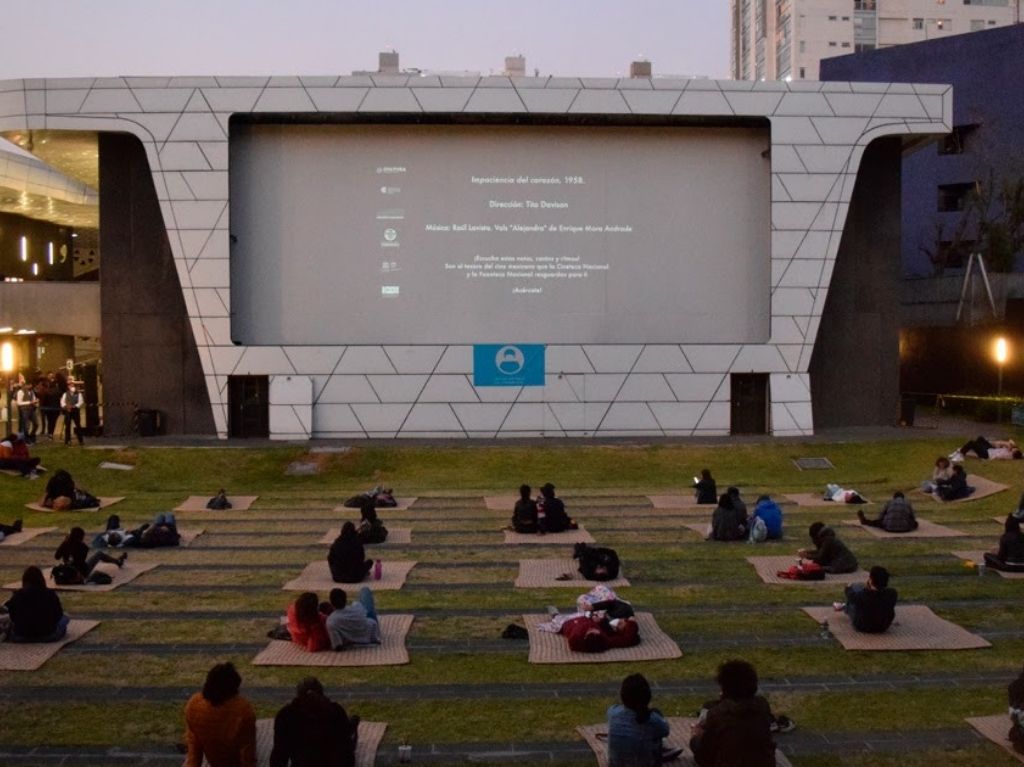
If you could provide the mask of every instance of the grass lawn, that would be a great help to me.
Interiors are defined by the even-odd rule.
[[[133,448],[98,452],[47,444],[36,451],[49,469],[66,468],[94,495],[127,497],[112,510],[130,525],[172,508],[189,495],[211,495],[218,490],[261,496],[250,511],[179,513],[179,526],[206,529],[190,548],[130,552],[130,558],[163,564],[113,593],[62,593],[65,609],[75,617],[100,617],[100,627],[34,672],[7,672],[0,677],[0,751],[41,745],[103,747],[171,755],[182,731],[181,707],[215,661],[235,661],[261,717],[275,714],[301,677],[314,672],[351,713],[391,723],[382,748],[389,760],[404,739],[425,755],[431,745],[474,748],[501,750],[502,743],[579,743],[574,726],[601,720],[624,675],[641,670],[655,685],[655,703],[669,716],[689,716],[714,693],[712,681],[718,663],[737,656],[756,664],[774,709],[797,720],[792,759],[798,767],[849,767],[1008,765],[1016,763],[991,743],[970,739],[964,717],[1005,712],[1005,687],[1024,659],[1024,582],[977,575],[949,552],[992,548],[1001,530],[993,518],[1014,508],[1022,490],[1021,463],[968,461],[967,470],[1010,486],[1010,490],[976,502],[944,505],[911,494],[920,516],[964,532],[959,538],[882,540],[838,523],[856,517],[856,507],[810,508],[785,505],[786,542],[756,547],[706,543],[682,524],[709,519],[711,509],[651,514],[646,494],[687,494],[692,476],[709,467],[723,488],[737,484],[752,503],[754,493],[818,492],[832,481],[881,502],[897,489],[909,491],[929,476],[934,458],[955,448],[947,441],[921,439],[873,443],[567,446],[356,447],[342,454],[318,454],[319,476],[286,477],[285,466],[307,454],[304,447]],[[579,589],[514,589],[519,558],[568,558],[569,545],[503,546],[500,531],[510,512],[487,510],[483,495],[511,495],[522,482],[554,482],[570,509],[601,544],[617,548],[632,586],[621,593],[640,609],[654,612],[661,627],[684,649],[681,659],[631,664],[529,665],[526,642],[500,640],[502,628],[553,603],[568,609]],[[252,656],[295,594],[280,587],[328,550],[318,539],[357,511],[332,511],[347,497],[378,483],[420,499],[410,510],[379,512],[389,528],[413,528],[413,543],[370,548],[371,557],[418,562],[402,590],[376,593],[380,610],[418,615],[408,638],[412,663],[399,667],[305,669],[251,666]],[[788,555],[806,544],[806,527],[818,518],[834,525],[865,566],[885,564],[904,602],[920,603],[992,641],[991,649],[959,652],[851,653],[818,636],[819,628],[799,607],[830,602],[842,594],[829,585],[764,585],[744,558],[753,555]],[[0,578],[13,582],[28,564],[48,564],[63,532],[76,524],[98,532],[108,513],[39,513],[21,507],[40,496],[45,482],[0,477],[0,522],[61,528],[20,546],[0,548]],[[868,751],[842,743],[890,739],[909,732],[923,735],[904,747]],[[798,471],[793,458],[827,455],[835,470]],[[959,745],[944,748],[928,742],[927,733],[963,732]],[[131,472],[99,470],[104,459],[135,465]],[[549,764],[591,765],[589,757],[557,757]]]

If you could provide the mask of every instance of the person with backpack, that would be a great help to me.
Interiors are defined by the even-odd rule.
[[[64,612],[59,597],[56,592],[48,588],[41,569],[35,566],[30,566],[23,572],[21,589],[16,590],[5,605],[11,622],[8,637],[9,641],[17,643],[43,643],[60,641],[66,634],[69,618]]]
[[[55,552],[54,559],[60,563],[55,567],[54,579],[61,584],[57,572],[66,572],[71,579],[66,582],[70,584],[96,582],[94,570],[100,562],[115,564],[118,568],[122,567],[127,558],[127,553],[123,553],[118,557],[111,556],[102,551],[96,551],[90,557],[89,548],[84,542],[85,532],[82,527],[73,527]]]
[[[240,695],[241,678],[233,664],[229,662],[215,665],[208,673],[201,692],[195,693],[186,704],[184,712],[187,753],[183,767],[202,767],[205,758],[211,767],[257,767],[255,711],[251,703]]]
[[[593,546],[585,543],[577,543],[574,548],[573,558],[578,561],[578,570],[586,580],[603,581],[615,580],[619,575],[620,569],[620,561],[616,551],[610,548]]]
[[[538,523],[542,533],[556,533],[578,529],[578,524],[567,514],[563,501],[555,496],[555,486],[547,482],[541,489],[541,497],[537,499]]]
[[[749,521],[751,540],[757,542],[764,540],[781,540],[783,536],[783,514],[781,508],[767,495],[760,495],[757,500],[754,511]],[[755,534],[763,525],[765,537],[761,538],[759,533]]]
[[[654,767],[675,759],[682,753],[682,749],[664,749],[662,743],[664,738],[668,737],[670,730],[668,722],[659,710],[650,706],[652,695],[649,683],[642,674],[631,674],[622,681],[620,688],[620,703],[611,705],[607,711],[608,739],[608,767]]]
[[[314,677],[306,677],[298,683],[295,698],[278,712],[274,720],[274,739],[268,767],[354,767],[358,728],[360,718],[356,716],[349,717],[343,707],[326,696],[322,684]]]
[[[899,533],[912,532],[919,527],[911,503],[905,498],[904,493],[898,491],[893,494],[892,499],[886,503],[877,519],[868,519],[861,509],[856,512],[861,525],[879,528],[891,533]]]
[[[535,534],[540,532],[538,521],[538,511],[536,502],[531,496],[532,490],[529,484],[524,484],[519,487],[520,497],[516,502],[513,511],[511,527],[516,533],[527,534]]]
[[[343,525],[340,533],[331,546],[328,555],[328,562],[332,578],[335,582],[350,583],[357,583],[365,579],[373,566],[373,560],[366,559],[364,546],[359,540],[355,526],[351,521],[346,521]]]
[[[799,557],[808,559],[822,567],[826,573],[840,574],[856,572],[859,565],[856,557],[846,545],[838,539],[834,530],[818,520],[809,527],[809,536],[815,547],[814,549],[801,549],[797,552]]]

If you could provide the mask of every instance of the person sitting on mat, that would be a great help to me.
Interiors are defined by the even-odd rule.
[[[385,542],[388,535],[388,531],[379,518],[375,510],[375,503],[373,498],[364,496],[361,500],[360,510],[361,518],[357,528],[357,535],[360,541],[365,544],[377,544]]]
[[[21,434],[14,433],[7,436],[0,443],[0,469],[17,471],[24,477],[35,479],[38,475],[38,469],[41,459],[30,455],[27,443]]]
[[[855,630],[864,633],[881,633],[887,630],[895,618],[895,608],[898,596],[896,591],[888,586],[890,575],[884,567],[872,566],[866,584],[849,584],[845,590],[846,601],[833,603],[834,610],[847,613]]]
[[[208,672],[202,691],[194,694],[184,708],[187,754],[183,767],[202,767],[205,758],[212,767],[257,767],[256,740],[256,717],[252,705],[239,694],[241,678],[231,662],[216,665]]]
[[[555,497],[555,485],[548,483],[541,488],[541,495],[537,500],[538,522],[541,532],[546,533],[557,533],[565,531],[578,529],[578,525],[572,518],[567,515],[564,504],[561,499]]]
[[[519,487],[520,497],[516,502],[513,511],[511,527],[516,533],[527,534],[534,534],[539,533],[537,502],[531,497],[532,490],[530,485],[524,484]]]
[[[708,539],[716,541],[735,541],[744,539],[747,534],[747,519],[745,511],[741,512],[734,506],[734,497],[728,493],[720,495],[717,507],[713,513],[710,532]]]
[[[759,679],[753,665],[741,660],[731,660],[719,666],[716,679],[721,691],[719,700],[702,709],[701,716],[692,729],[690,745],[697,767],[776,767],[775,748],[771,733],[773,718],[767,700],[758,694]]]
[[[861,509],[856,512],[861,525],[879,528],[891,533],[901,533],[912,532],[918,528],[918,523],[911,504],[905,497],[902,492],[897,491],[893,495],[892,499],[886,503],[877,519],[868,519]]]
[[[820,521],[812,524],[809,528],[809,536],[815,547],[814,549],[802,549],[798,550],[798,556],[812,561],[818,564],[828,573],[838,574],[855,572],[858,567],[857,559],[850,549],[837,538],[834,530]]]
[[[783,514],[781,508],[767,495],[760,495],[757,500],[754,511],[749,521],[752,533],[758,520],[764,523],[767,540],[780,540],[783,536]]]
[[[624,679],[620,688],[620,703],[611,705],[607,711],[608,734],[607,739],[609,767],[654,767],[675,759],[682,753],[682,749],[664,749],[661,741],[669,735],[669,725],[659,709],[649,707],[652,697],[650,685],[642,674],[631,674]]]
[[[56,592],[48,588],[42,571],[37,566],[30,566],[23,572],[21,589],[15,591],[5,606],[11,622],[8,637],[9,641],[19,643],[33,643],[56,642],[63,638],[66,634],[69,618],[64,612],[59,598]]]
[[[967,476],[963,468],[960,464],[953,465],[950,479],[937,482],[933,495],[944,501],[950,501],[968,497],[974,489],[967,485]]]
[[[23,523],[21,519],[17,519],[10,525],[0,523],[0,541],[1,541],[8,536],[19,533],[23,530]]]
[[[1011,727],[1007,736],[1014,750],[1018,753],[1024,754],[1024,670],[1019,676],[1008,685],[1007,691],[1008,695],[1009,712]]]
[[[373,566],[373,560],[366,559],[364,545],[359,541],[354,524],[350,521],[346,521],[342,526],[340,534],[331,545],[328,556],[328,562],[333,582],[357,583],[365,579]]]
[[[298,683],[295,698],[278,712],[274,720],[274,735],[269,767],[342,767],[354,767],[359,717],[349,717],[342,706],[326,697],[322,684],[314,677],[306,677]]]
[[[980,435],[975,439],[967,442],[953,453],[950,457],[955,462],[961,461],[964,457],[972,455],[988,460],[1007,460],[1011,459],[1018,460],[1023,459],[1024,455],[1013,440],[995,440],[991,441]]]
[[[88,583],[97,565],[101,562],[116,564],[120,569],[127,558],[127,553],[123,553],[118,557],[111,556],[102,551],[96,551],[90,557],[89,548],[85,543],[85,530],[80,527],[72,527],[68,535],[55,551],[54,558],[63,564],[72,566],[79,574],[82,583]]]
[[[357,600],[349,603],[345,591],[337,588],[331,590],[329,598],[332,611],[326,617],[326,628],[331,647],[335,650],[342,650],[351,645],[363,645],[380,644],[381,640],[378,615],[375,608],[373,593],[368,587],[361,587]]]
[[[949,480],[952,475],[952,466],[950,460],[945,456],[939,456],[935,462],[931,480],[922,483],[921,490],[927,493],[933,493],[940,482]]]
[[[709,469],[706,468],[701,470],[701,478],[694,477],[694,482],[692,486],[695,490],[696,503],[704,505],[715,504],[718,500],[716,484]]]
[[[1004,532],[999,541],[998,550],[984,553],[984,561],[986,565],[994,569],[1006,572],[1024,572],[1024,534],[1022,534],[1020,521],[1014,514],[1008,514],[1004,524]]]
[[[312,592],[304,592],[287,608],[287,626],[292,642],[310,652],[318,652],[330,649],[331,644],[326,629],[326,615],[321,611],[317,595]]]

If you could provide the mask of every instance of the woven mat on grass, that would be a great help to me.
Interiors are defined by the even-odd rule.
[[[0,546],[16,546],[21,544],[38,536],[59,529],[55,527],[40,527],[38,528],[23,528],[22,532],[9,534],[0,542]]]
[[[96,507],[90,507],[79,509],[70,509],[64,511],[75,512],[89,512],[107,508],[125,500],[125,497],[99,497],[100,506]],[[25,507],[35,511],[54,513],[54,509],[44,507],[39,503],[25,504]]]
[[[893,533],[880,528],[867,525],[861,525],[858,520],[843,520],[842,524],[855,527],[859,527],[874,537],[888,539],[911,538],[940,538],[963,537],[968,533],[917,517],[918,529],[908,532]]]
[[[564,559],[528,559],[519,561],[519,573],[514,584],[516,588],[556,588],[563,587],[588,589],[599,583],[584,578],[577,568],[576,560],[569,558]],[[601,582],[610,587],[615,588],[630,586],[629,581],[621,575],[621,570],[617,579]],[[569,579],[558,579],[563,574],[571,575]]]
[[[529,662],[535,664],[593,663],[626,662],[680,658],[682,653],[678,645],[660,629],[651,613],[637,612],[636,618],[639,625],[640,643],[633,647],[611,649],[603,653],[579,653],[570,651],[566,640],[562,635],[538,630],[537,626],[548,621],[550,616],[530,614],[523,616],[529,635]]]
[[[175,512],[226,511],[247,511],[260,496],[227,495],[228,500],[233,506],[229,509],[223,509],[211,510],[207,509],[206,505],[213,496],[212,494],[207,496],[195,495],[190,496],[177,506],[174,510]]]
[[[108,584],[88,584],[58,585],[53,581],[49,565],[42,568],[45,574],[48,588],[61,591],[104,592],[114,590],[123,585],[132,581],[140,575],[157,567],[160,563],[132,561],[128,559],[122,567],[108,563],[99,563],[94,570],[109,574],[112,578],[112,582]],[[22,588],[20,580],[15,582],[4,584],[3,588],[12,589]]]
[[[696,719],[677,717],[670,717],[666,719],[670,729],[670,735],[663,740],[663,746],[673,748],[684,748],[684,753],[678,759],[667,764],[682,767],[695,767],[695,763],[689,748],[689,742]],[[607,750],[607,736],[608,728],[606,723],[577,727],[577,731],[584,739],[593,751],[596,757],[599,767],[608,767]],[[791,763],[783,753],[776,750],[776,767],[792,767]]]
[[[413,561],[382,560],[382,579],[375,580],[370,577],[359,583],[351,584],[334,582],[332,578],[327,561],[320,560],[308,564],[299,576],[283,585],[282,590],[323,592],[338,587],[356,589],[366,586],[375,591],[382,590],[398,590],[403,586],[409,573],[417,562]]]
[[[690,530],[698,534],[702,538],[707,538],[709,525],[709,521],[704,521],[700,522],[687,522],[682,524],[683,528]]]
[[[382,640],[382,644],[352,647],[339,651],[328,650],[320,652],[310,652],[291,641],[274,640],[251,661],[253,665],[326,667],[338,667],[400,665],[409,663],[409,654],[404,642],[415,617],[409,614],[388,614],[379,617]]]
[[[1016,752],[1008,738],[1008,734],[1010,727],[1010,720],[1007,713],[983,717],[970,717],[965,720],[983,736],[1005,750],[1018,761],[1024,763],[1024,755]]]
[[[185,547],[189,546],[201,535],[205,532],[205,528],[188,528],[178,527],[177,530],[180,538],[179,543],[179,547]]]
[[[4,642],[0,643],[0,670],[19,671],[30,671],[38,669],[64,646],[79,639],[92,629],[99,625],[99,621],[70,619],[65,637],[58,642],[44,643],[22,643]]]
[[[933,494],[923,492],[919,488],[915,491],[919,497],[930,498],[940,503],[960,503],[976,501],[999,493],[1009,489],[1009,486],[985,478],[974,474],[967,475],[967,485],[974,488],[974,492],[969,496],[951,501],[944,501]]]
[[[410,544],[412,531],[410,528],[388,528],[388,536],[385,542],[381,544],[364,544],[367,546],[376,546],[392,544]],[[340,528],[335,528],[328,531],[317,543],[331,545],[340,534]]]
[[[793,555],[784,555],[782,556],[755,556],[746,558],[749,563],[753,565],[758,575],[764,583],[779,584],[814,585],[829,584],[833,586],[866,582],[869,573],[861,569],[847,574],[827,574],[824,581],[800,581],[782,578],[777,576],[777,572],[787,570],[797,563],[797,557]]]
[[[389,511],[409,510],[418,499],[418,497],[395,497],[397,506],[375,506],[379,513],[386,513]],[[351,512],[354,508],[343,506],[334,507],[333,511],[341,513]]]
[[[869,501],[865,504],[848,504],[824,499],[820,493],[789,493],[782,496],[802,507],[823,507],[846,508],[853,508],[862,507],[874,503]]]
[[[804,607],[803,611],[820,624],[827,619],[832,633],[846,650],[884,651],[905,650],[960,650],[986,648],[992,645],[986,640],[957,625],[938,616],[928,607],[921,605],[896,605],[896,620],[886,632],[879,634],[868,634],[855,631],[849,618],[845,613],[837,612],[831,607]]]
[[[536,534],[521,534],[508,530],[504,530],[504,544],[560,544],[595,543],[593,536],[582,527],[576,530],[569,530],[558,533],[550,533],[542,535]]]
[[[653,495],[647,496],[655,509],[676,509],[702,507],[712,510],[715,508],[715,504],[698,504],[694,493],[684,495]]]
[[[955,556],[963,560],[972,562],[976,564],[984,562],[984,552],[979,549],[974,551],[956,551],[950,552]],[[1006,572],[987,567],[985,571],[995,573],[1004,578],[1009,579],[1024,579],[1024,572]]]
[[[358,738],[355,757],[355,767],[373,767],[376,761],[376,755],[386,730],[388,723],[380,722],[369,722],[361,721],[358,728]],[[274,720],[269,718],[256,720],[256,738],[257,744],[256,767],[269,767],[271,754],[273,748]],[[205,757],[202,763],[203,767],[211,767]]]

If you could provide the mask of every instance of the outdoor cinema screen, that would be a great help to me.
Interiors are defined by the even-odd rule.
[[[298,125],[242,123],[231,128],[231,335],[237,343],[260,345],[547,343],[762,343],[768,341],[770,317],[770,161],[762,155],[769,144],[769,128],[524,125]]]

